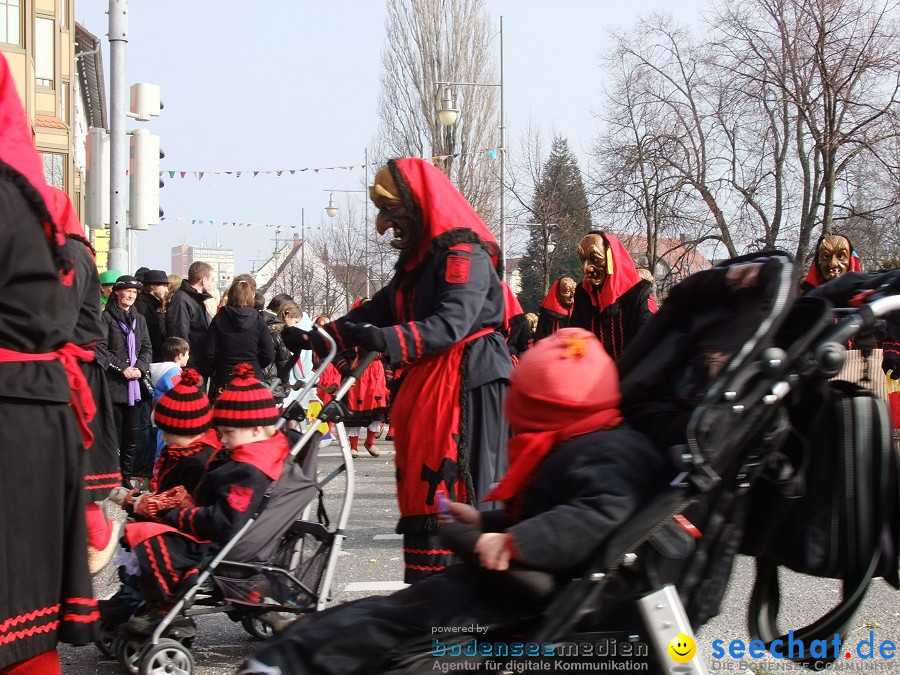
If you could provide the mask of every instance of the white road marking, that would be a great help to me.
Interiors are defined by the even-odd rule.
[[[401,534],[377,534],[373,536],[373,540],[401,540],[404,536]]]
[[[344,589],[345,592],[358,592],[381,591],[395,591],[404,589],[409,585],[405,583],[394,581],[388,581],[384,582],[353,582],[346,585]]]

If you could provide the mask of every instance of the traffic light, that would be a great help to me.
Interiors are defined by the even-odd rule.
[[[163,184],[160,178],[160,160],[163,155],[160,149],[159,137],[144,129],[136,129],[132,132],[130,144],[130,217],[129,228],[137,230],[146,230],[151,225],[159,224],[161,214],[159,203],[159,191]]]
[[[87,142],[87,168],[85,198],[85,213],[84,224],[92,228],[102,228],[109,227],[110,219],[110,148],[109,135],[103,128],[91,128],[88,133]]]

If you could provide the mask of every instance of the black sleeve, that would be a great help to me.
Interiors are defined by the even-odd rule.
[[[275,346],[272,336],[261,315],[260,314],[259,321],[258,356],[260,366],[264,368],[275,361]]]
[[[172,299],[167,308],[165,326],[165,333],[167,337],[178,337],[189,341],[191,318],[188,303],[184,301],[183,292],[179,291]]]
[[[528,349],[528,345],[531,334],[530,326],[524,314],[520,314],[510,318],[510,332],[507,341],[510,355],[519,355]]]
[[[536,343],[540,340],[552,334],[553,322],[547,311],[541,308],[538,314],[538,321],[534,336],[534,342]]]
[[[554,482],[550,483],[549,488],[565,495],[565,501],[514,525],[507,530],[512,536],[517,560],[527,565],[550,571],[568,570],[582,564],[614,531],[628,520],[645,500],[650,486],[657,484],[666,468],[661,455],[638,432],[630,432],[625,438],[618,432],[610,432],[609,436],[594,442],[590,452],[579,453],[564,470],[557,467]]]
[[[104,311],[103,316],[103,322],[104,328],[103,335],[97,343],[96,348],[97,353],[116,371],[120,373],[130,365],[121,359],[114,351],[110,350],[111,341],[110,336],[111,331],[119,331],[118,326],[108,318],[108,314]]]
[[[495,273],[488,254],[479,247],[473,247],[472,251],[441,251],[434,267],[435,300],[432,313],[423,319],[381,329],[387,344],[385,354],[392,365],[413,361],[445,349],[457,343],[478,328],[475,324],[481,312],[490,289],[492,277]]]
[[[152,360],[152,345],[149,336],[149,332],[146,321],[143,315],[136,313],[136,329],[140,339],[140,343],[137,350],[135,366],[141,371],[142,375],[146,375],[149,371],[149,367]]]

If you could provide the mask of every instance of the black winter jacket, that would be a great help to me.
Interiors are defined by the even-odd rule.
[[[649,499],[665,487],[675,472],[662,453],[641,433],[623,425],[614,429],[589,433],[570,439],[549,453],[539,466],[530,484],[525,488],[521,515],[513,521],[504,509],[482,513],[483,531],[505,531],[511,534],[517,560],[525,565],[556,573],[575,570],[586,563],[590,556]]]
[[[165,325],[161,319],[160,312],[162,301],[152,294],[145,292],[140,292],[133,307],[145,318],[152,349],[152,363],[166,361],[164,355]]]
[[[105,367],[112,403],[123,404],[128,402],[128,380],[122,375],[122,371],[129,367],[127,340],[126,336],[119,324],[119,320],[128,325],[134,320],[136,361],[134,365],[145,376],[149,371],[152,355],[152,350],[145,320],[133,307],[126,314],[112,298],[107,304],[102,316],[105,327],[104,335],[97,343],[96,350],[101,363]]]
[[[211,372],[209,366],[204,360],[206,339],[206,335],[210,324],[210,318],[203,301],[212,297],[207,293],[199,293],[184,279],[180,288],[169,301],[166,309],[165,332],[166,337],[179,337],[188,341],[190,348],[190,358],[187,366],[198,369],[201,373],[208,376]]]
[[[265,379],[263,369],[275,359],[275,351],[271,335],[265,321],[258,310],[251,307],[234,308],[225,306],[216,316],[211,323],[206,338],[205,357],[212,373],[213,386],[224,386],[230,382],[232,369],[238,364],[249,363],[254,367],[256,377],[261,380]]]
[[[618,298],[614,303],[604,308],[600,314],[593,305],[589,296],[580,283],[576,288],[574,304],[569,326],[582,328],[593,332],[601,342],[607,352],[616,361],[640,329],[653,316],[648,306],[653,289],[647,281],[641,280]]]

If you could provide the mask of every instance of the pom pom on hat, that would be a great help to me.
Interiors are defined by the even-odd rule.
[[[192,369],[185,369],[174,387],[161,396],[154,411],[154,419],[157,426],[165,432],[183,436],[201,435],[209,429],[212,422],[212,414],[209,401],[205,393],[199,389],[201,378],[198,372]]]
[[[255,371],[252,365],[243,363],[235,366],[232,370],[234,378],[216,400],[213,410],[213,422],[214,426],[237,427],[271,426],[276,423],[281,415],[270,391],[255,376]]]

